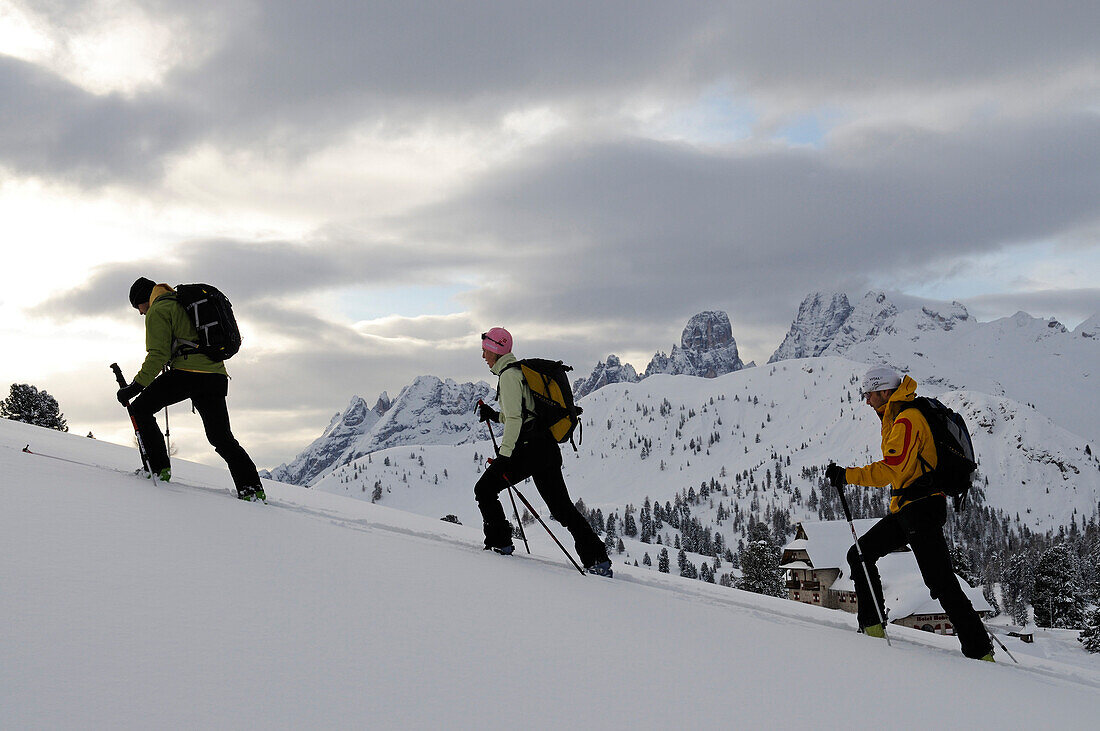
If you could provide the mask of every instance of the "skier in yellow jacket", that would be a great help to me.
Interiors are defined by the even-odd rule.
[[[913,484],[926,472],[922,460],[933,470],[938,462],[929,424],[912,402],[916,394],[917,383],[908,376],[903,378],[890,367],[878,366],[867,371],[861,385],[861,393],[867,404],[876,411],[882,422],[882,459],[864,467],[843,468],[830,463],[825,476],[839,490],[846,484],[876,487],[892,486],[889,513],[859,539],[859,547],[866,562],[872,586],[868,586],[855,545],[849,551],[847,557],[858,600],[858,619],[861,629],[870,636],[883,637],[883,627],[878,617],[886,615],[880,575],[875,564],[878,559],[906,544],[910,545],[922,576],[933,599],[938,599],[949,618],[966,657],[993,661],[992,643],[969,599],[962,590],[953,569],[943,529],[946,519],[946,496],[942,493],[929,494]]]

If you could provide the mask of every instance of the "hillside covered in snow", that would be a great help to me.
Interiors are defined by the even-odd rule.
[[[896,627],[892,645],[856,634],[853,616],[617,564],[615,579],[580,576],[543,534],[531,530],[532,554],[505,558],[480,550],[479,530],[318,491],[267,481],[268,506],[237,501],[225,470],[176,460],[174,483],[158,486],[128,473],[139,462],[135,450],[0,419],[0,532],[5,546],[0,568],[0,718],[10,728],[547,728],[605,726],[639,729],[842,725],[847,728],[1092,728],[1100,708],[1100,665],[1080,648],[1072,632],[1041,631],[1029,646],[995,628],[1020,662],[980,663],[962,658],[955,639]],[[851,692],[897,675],[930,679],[932,701],[913,708],[892,692]],[[706,452],[668,455],[665,472],[689,472]],[[627,406],[625,388],[609,389],[600,416]],[[737,392],[736,407],[723,413],[723,422],[751,415]],[[657,409],[673,377],[651,379]],[[788,373],[799,386],[811,386],[816,373]],[[477,447],[423,447],[425,455]],[[640,435],[649,418],[635,415]],[[621,483],[594,497],[605,501]]]

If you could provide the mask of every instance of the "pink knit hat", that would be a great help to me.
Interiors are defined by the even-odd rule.
[[[482,344],[482,348],[498,355],[503,355],[511,352],[513,343],[512,335],[505,328],[495,327],[486,332],[481,334]]]

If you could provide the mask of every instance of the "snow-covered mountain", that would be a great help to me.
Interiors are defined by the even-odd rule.
[[[1100,497],[1100,466],[1095,453],[1100,422],[1088,394],[1100,364],[1095,317],[1070,333],[1055,322],[1022,315],[978,324],[960,304],[902,309],[881,292],[870,293],[852,308],[842,294],[808,296],[781,353],[817,352],[817,357],[778,361],[765,368],[738,369],[713,379],[659,374],[639,378],[633,369],[612,356],[589,378],[578,381],[585,418],[581,453],[565,450],[567,475],[574,497],[621,517],[647,500],[688,503],[688,489],[718,490],[722,497],[691,508],[700,526],[729,546],[744,537],[750,520],[765,520],[781,531],[797,520],[831,518],[821,486],[819,469],[831,460],[862,465],[878,458],[878,418],[858,398],[858,380],[869,364],[887,362],[915,377],[921,394],[940,397],[967,417],[978,448],[982,479],[974,501],[1011,523],[1010,530],[1053,531],[1095,515]],[[423,414],[424,429],[402,430],[399,443],[377,439],[383,420],[353,449],[347,448],[309,481],[320,490],[347,494],[426,515],[456,514],[464,520],[478,520],[470,492],[492,447],[464,412],[452,433],[438,434],[433,419]],[[736,352],[726,318],[704,315],[691,320],[673,356],[698,376],[706,354]],[[652,547],[625,539],[627,555],[640,560]],[[867,491],[866,514],[881,505],[882,491]],[[461,411],[478,398],[471,392],[458,406]],[[734,357],[719,361],[727,365],[740,362]],[[843,360],[828,354],[844,350]],[[669,539],[686,538],[674,530]]]
[[[613,383],[636,383],[640,378],[632,365],[622,363],[619,357],[615,355],[609,355],[606,361],[598,363],[588,377],[579,378],[572,382],[573,396],[577,400],[598,389]]]
[[[778,526],[835,516],[823,511],[822,467],[830,461],[859,466],[880,458],[878,416],[858,398],[858,383],[866,364],[833,357],[817,357],[743,370],[714,379],[655,376],[634,384],[613,384],[584,397],[584,440],[578,453],[562,449],[571,497],[610,514],[651,501],[678,503],[691,489],[693,516],[727,546],[736,545],[746,532],[750,517]],[[1041,533],[1095,516],[1100,498],[1100,459],[1084,437],[1070,432],[1030,406],[1002,396],[970,391],[948,391],[931,383],[917,391],[938,397],[962,414],[970,426],[981,467],[973,502],[1014,519],[1018,513],[1021,526]],[[455,447],[430,446],[385,450],[332,471],[314,485],[317,489],[371,500],[376,485],[382,488],[379,503],[426,515],[456,514],[465,522],[479,520],[471,489],[492,449],[487,440]],[[885,490],[859,490],[869,510],[884,503]],[[628,557],[639,560],[655,547],[627,540]],[[669,541],[682,534],[671,529]]]
[[[747,367],[740,359],[728,314],[722,311],[706,311],[691,317],[682,332],[679,345],[674,345],[670,354],[659,351],[652,358],[643,375],[639,375],[632,365],[622,363],[617,355],[609,355],[606,361],[597,363],[589,376],[576,379],[573,383],[574,398],[579,399],[598,389],[613,383],[635,383],[644,378],[659,374],[672,375],[687,375],[712,378]]]
[[[801,304],[796,317],[787,336],[768,362],[818,356],[830,347],[851,314],[853,309],[844,293],[829,294],[817,292],[807,296]]]
[[[942,389],[977,391],[1031,405],[1063,427],[1093,441],[1100,441],[1100,422],[1094,405],[1100,368],[1100,340],[1095,336],[1100,318],[1096,315],[1071,332],[1055,320],[1045,320],[1022,313],[989,322],[976,322],[962,304],[956,302],[937,307],[898,308],[883,292],[870,292],[849,309],[845,294],[811,294],[804,300],[783,344],[776,350],[769,362],[823,355],[838,355],[869,364],[888,364],[926,384]]]
[[[334,416],[324,433],[290,463],[281,465],[262,476],[284,482],[306,486],[313,484],[319,477],[358,458],[379,450],[406,444],[462,444],[484,438],[484,434],[477,434],[478,422],[471,418],[471,406],[480,399],[491,400],[494,390],[485,382],[459,384],[449,379],[443,380],[433,376],[420,376],[402,390],[391,403],[384,392],[373,409],[368,409],[364,400],[357,396],[352,399],[345,411]]]
[[[1033,645],[1010,636],[1002,623],[992,627],[1020,664],[999,653],[995,665],[962,658],[956,638],[891,626],[892,646],[856,633],[853,615],[617,564],[613,580],[579,576],[541,530],[530,530],[531,553],[505,558],[480,551],[480,525],[458,525],[285,484],[266,483],[269,506],[235,501],[226,469],[175,460],[173,484],[156,486],[127,474],[138,461],[137,450],[0,419],[0,533],[5,539],[0,582],[0,707],[4,728],[201,728],[556,729],[566,725],[640,729],[745,727],[762,729],[838,725],[848,728],[1093,728],[1100,709],[1100,667],[1067,630],[1037,631]],[[850,690],[899,673],[934,680],[943,691],[916,711],[892,693],[864,693],[854,706]],[[20,452],[27,443],[44,457]]]
[[[679,346],[674,346],[670,355],[666,355],[662,352],[657,353],[646,368],[645,376],[649,377],[657,374],[676,375],[688,375],[712,378],[745,368],[739,356],[728,314],[721,311],[707,311],[693,316],[683,330]]]
[[[398,445],[462,444],[485,437],[477,431],[484,428],[470,418],[470,405],[481,399],[491,401],[496,392],[485,382],[459,384],[430,376],[420,376],[390,403],[385,392],[372,410],[361,397],[354,396],[344,412],[336,414],[321,436],[290,462],[260,474],[265,477],[303,486],[313,485],[319,477],[370,453]],[[682,333],[680,345],[673,347],[671,355],[657,352],[647,369],[647,376],[655,373],[678,374],[712,377],[743,368],[727,314],[723,312],[703,312],[691,318]],[[611,354],[605,362],[599,363],[588,377],[574,380],[574,394],[577,399],[611,383],[635,383],[641,378],[630,364],[623,364],[617,356]]]

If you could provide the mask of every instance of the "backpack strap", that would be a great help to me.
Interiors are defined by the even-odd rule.
[[[535,412],[528,409],[526,405],[526,401],[521,395],[521,416],[523,420],[521,427],[521,434],[526,433],[529,435],[535,424]],[[522,360],[516,360],[503,368],[498,376],[498,384],[496,394],[496,400],[499,405],[500,399],[500,394],[499,377],[505,372],[514,368],[519,368],[521,373],[521,383],[525,389],[531,390],[522,371]]]

